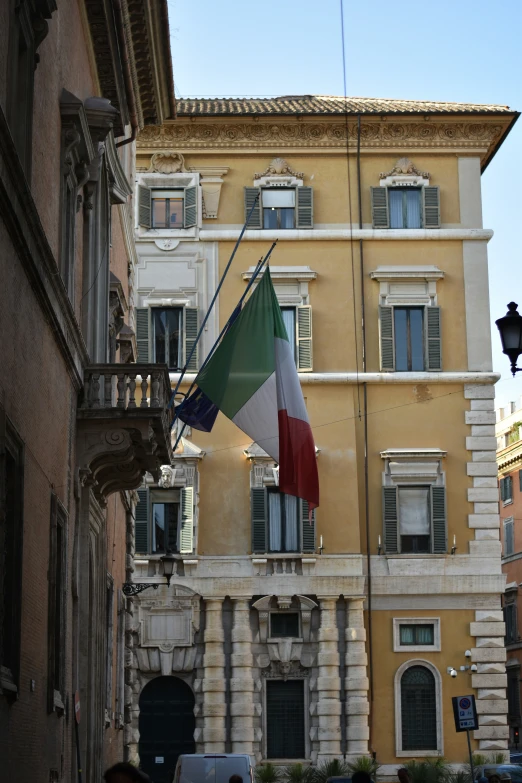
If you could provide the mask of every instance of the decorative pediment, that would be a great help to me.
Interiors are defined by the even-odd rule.
[[[156,153],[152,156],[149,171],[164,174],[187,173],[187,169],[185,168],[184,157],[179,153],[173,151],[171,152],[164,152]]]
[[[206,452],[184,437],[181,437],[178,445],[173,455],[174,459],[194,459],[199,460],[204,458]]]
[[[402,185],[417,186],[429,185],[430,177],[429,172],[421,172],[409,158],[405,157],[399,159],[393,168],[389,172],[380,174],[380,186],[398,186]]]
[[[304,173],[294,171],[284,158],[275,157],[264,172],[254,174],[254,180],[258,180],[267,177],[294,177],[302,180],[304,177]]]

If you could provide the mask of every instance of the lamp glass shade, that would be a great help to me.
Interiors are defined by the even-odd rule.
[[[508,305],[508,313],[504,317],[497,320],[496,324],[499,330],[503,351],[514,363],[522,351],[522,318],[518,312],[516,303],[512,302]]]
[[[163,574],[170,582],[170,578],[173,574],[176,561],[175,557],[171,553],[167,553],[161,557],[161,561],[163,565]]]

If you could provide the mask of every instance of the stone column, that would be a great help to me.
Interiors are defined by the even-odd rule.
[[[252,635],[250,625],[250,609],[248,597],[232,598],[234,606],[232,634],[231,677],[231,730],[232,752],[248,754],[254,756],[253,744],[254,740],[254,705],[253,701],[254,683],[253,674]]]
[[[226,687],[225,674],[224,633],[222,618],[222,610],[223,598],[206,598],[206,620],[204,636],[205,650],[203,661],[204,671],[204,677],[202,682],[203,698],[203,708],[202,713],[204,720],[203,732],[204,752],[209,753],[215,752],[220,753],[225,753],[226,728],[225,723],[226,710],[225,691]]]
[[[321,610],[321,622],[319,631],[318,672],[317,684],[318,698],[316,711],[319,721],[318,737],[319,741],[318,763],[341,755],[341,734],[340,717],[341,713],[338,640],[338,632],[336,620],[336,597],[327,596],[319,597]]]
[[[345,655],[346,675],[345,683],[346,699],[347,741],[347,755],[354,757],[368,754],[369,729],[368,725],[369,705],[368,695],[369,685],[367,673],[366,632],[364,625],[364,600],[360,598],[347,599],[346,656]]]

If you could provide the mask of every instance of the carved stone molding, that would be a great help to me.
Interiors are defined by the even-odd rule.
[[[152,157],[149,172],[156,172],[169,175],[175,173],[186,173],[187,169],[185,168],[184,157],[179,153],[171,151],[172,152],[165,152],[155,153]]]
[[[268,679],[282,679],[285,681],[290,678],[309,678],[311,673],[310,669],[303,667],[299,661],[271,661],[269,667],[261,670],[261,677]]]
[[[223,183],[223,177],[229,172],[229,167],[199,167],[191,170],[199,173],[203,200],[203,215],[204,219],[214,219],[218,217],[218,213],[221,190]]]
[[[166,124],[162,126],[148,126],[139,134],[138,149],[153,149],[174,145],[181,149],[260,147],[322,147],[327,148],[346,147],[347,137],[349,146],[357,146],[357,123],[333,121],[327,123],[310,122],[280,123],[273,121],[251,123],[185,122],[179,120],[174,124]],[[362,122],[361,127],[361,148],[452,148],[481,148],[485,153],[502,134],[504,127],[498,121],[484,122],[430,122],[420,122]]]
[[[393,168],[389,172],[381,173],[380,175],[380,179],[397,176],[412,176],[424,178],[429,180],[430,176],[428,172],[421,172],[410,159],[406,157],[402,157],[397,162]]]
[[[275,157],[263,173],[254,173],[254,181],[269,176],[290,176],[302,180],[304,177],[304,173],[294,171],[284,158]]]

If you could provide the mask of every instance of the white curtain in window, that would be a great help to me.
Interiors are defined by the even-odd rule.
[[[429,487],[411,487],[406,488],[399,488],[399,511],[400,535],[429,535],[430,531],[430,521],[428,507],[428,499]]]
[[[274,492],[268,492],[269,508],[269,522],[270,550],[273,551],[281,551],[281,547],[282,543],[281,538],[281,498],[282,496]]]
[[[286,495],[284,496],[285,502],[286,521],[285,550],[288,551],[298,551],[298,513],[297,515],[298,502],[297,497]]]
[[[402,644],[414,644],[414,628],[411,626],[406,626],[400,625],[400,639]]]
[[[406,193],[407,227],[411,229],[419,228],[421,227],[420,214],[420,190],[407,190]]]
[[[388,193],[389,201],[389,206],[390,228],[403,228],[403,195],[402,191],[389,189]]]
[[[283,308],[282,313],[283,321],[286,329],[289,340],[293,358],[295,359],[295,348],[296,334],[295,319],[296,313],[295,308]]]
[[[416,639],[418,644],[425,645],[429,645],[433,644],[433,626],[429,625],[424,626],[420,625],[416,627]]]
[[[280,189],[275,188],[271,189],[263,189],[262,202],[264,208],[290,208],[295,207],[295,189]]]

